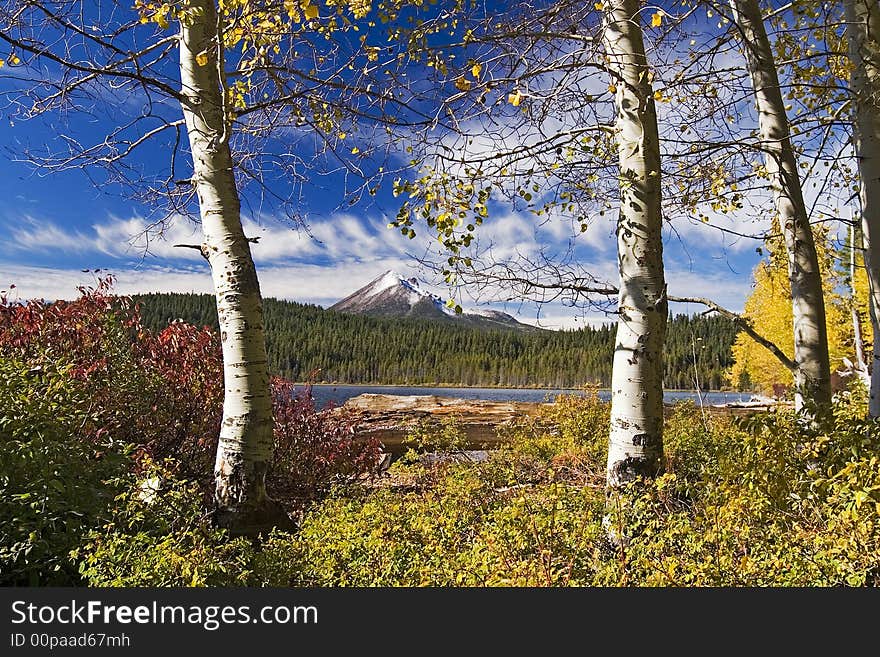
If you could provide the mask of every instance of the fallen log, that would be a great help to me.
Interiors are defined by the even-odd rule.
[[[553,402],[526,402],[475,400],[427,395],[394,395],[366,393],[350,399],[330,412],[344,414],[355,422],[358,436],[378,438],[392,455],[397,456],[407,450],[404,441],[412,430],[427,422],[435,423],[439,427],[445,418],[455,418],[456,426],[465,436],[467,449],[491,449],[505,442],[498,430],[519,420],[539,417],[542,409],[551,406]],[[760,404],[747,402],[705,406],[706,413],[741,415],[771,409],[776,403],[772,400],[761,400]],[[667,415],[674,409],[675,404],[665,404],[665,411]]]
[[[537,416],[544,403],[532,402],[505,402],[441,397],[434,395],[416,395],[402,396],[367,393],[350,399],[332,412],[344,413],[356,423],[359,436],[378,438],[389,452],[396,454],[405,451],[404,440],[411,431],[426,421],[440,425],[444,419],[454,418],[459,429],[464,435],[469,447],[496,447],[502,440],[498,435],[498,429],[523,418]]]

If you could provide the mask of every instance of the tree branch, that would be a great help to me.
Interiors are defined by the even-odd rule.
[[[733,321],[749,335],[754,340],[759,344],[767,349],[788,369],[793,372],[797,369],[797,364],[791,359],[774,343],[757,333],[748,319],[739,314],[733,312],[708,299],[700,297],[678,297],[669,295],[668,300],[683,303],[694,303],[704,305]]]
[[[82,65],[65,59],[49,51],[45,47],[35,46],[14,38],[0,30],[0,40],[4,41],[14,47],[37,56],[46,58],[66,68],[86,73],[133,80],[145,85],[154,87],[171,97],[182,102],[186,99],[179,92],[168,85],[157,80],[146,76],[128,71],[121,71],[111,67],[99,67]]]

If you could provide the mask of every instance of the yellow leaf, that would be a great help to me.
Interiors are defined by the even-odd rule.
[[[614,93],[615,93],[617,89],[616,85],[612,84],[609,84],[608,89],[609,92]]]
[[[155,22],[163,29],[167,29],[169,26],[169,22],[164,14],[155,14]]]
[[[600,10],[604,9],[604,4],[601,2],[596,2],[594,5],[595,9]]]
[[[199,66],[206,66],[208,62],[208,55],[206,51],[198,53],[196,57],[196,61]]]
[[[354,147],[351,149],[351,153],[353,154],[357,154],[360,152],[358,147]]]
[[[310,20],[318,18],[319,13],[318,6],[309,4],[302,8],[306,19]]]
[[[471,87],[471,82],[463,77],[458,77],[454,83],[456,88],[462,91],[468,91]]]
[[[8,61],[12,65],[18,65],[21,61],[17,55],[13,54],[11,54]]]
[[[340,140],[344,140],[346,137],[347,136],[346,133],[342,132],[340,133],[339,133],[338,137]]]
[[[660,91],[655,91],[653,95],[653,98],[658,101],[660,101],[662,98],[662,92]]]
[[[5,60],[0,59],[0,68],[2,68],[5,64]]]
[[[520,104],[522,97],[518,89],[513,93],[509,94],[508,98],[508,102],[514,106],[518,106]]]
[[[663,16],[661,12],[657,12],[652,15],[651,23],[652,27],[657,27],[661,26]]]
[[[476,63],[471,67],[471,72],[474,78],[478,79],[482,69],[482,65],[480,63]]]

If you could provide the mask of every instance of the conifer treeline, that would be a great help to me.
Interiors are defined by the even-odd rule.
[[[377,318],[333,312],[315,306],[266,298],[264,308],[269,363],[271,372],[301,382],[317,369],[317,382],[388,384],[436,384],[519,387],[577,387],[591,382],[607,388],[610,381],[615,330],[611,324],[568,331],[489,330],[436,323],[426,320]],[[697,373],[701,389],[719,389],[729,384],[726,373],[731,365],[731,347],[737,332],[732,322],[720,317],[693,317],[678,315],[670,319],[667,333],[665,388],[693,389]],[[137,296],[144,324],[155,331],[175,319],[218,328],[215,301],[211,295],[164,293]]]

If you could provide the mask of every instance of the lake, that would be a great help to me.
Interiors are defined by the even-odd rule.
[[[558,394],[585,394],[582,390],[572,389],[479,388],[380,386],[316,384],[311,388],[318,408],[323,408],[330,404],[337,406],[341,405],[350,398],[366,393],[396,395],[433,395],[444,397],[480,400],[536,402],[552,401]],[[719,404],[748,401],[751,397],[750,393],[709,391],[701,393],[704,404]],[[699,404],[699,397],[696,391],[671,391],[664,392],[664,402],[692,399]],[[604,400],[610,400],[610,390],[599,390],[599,397]]]

